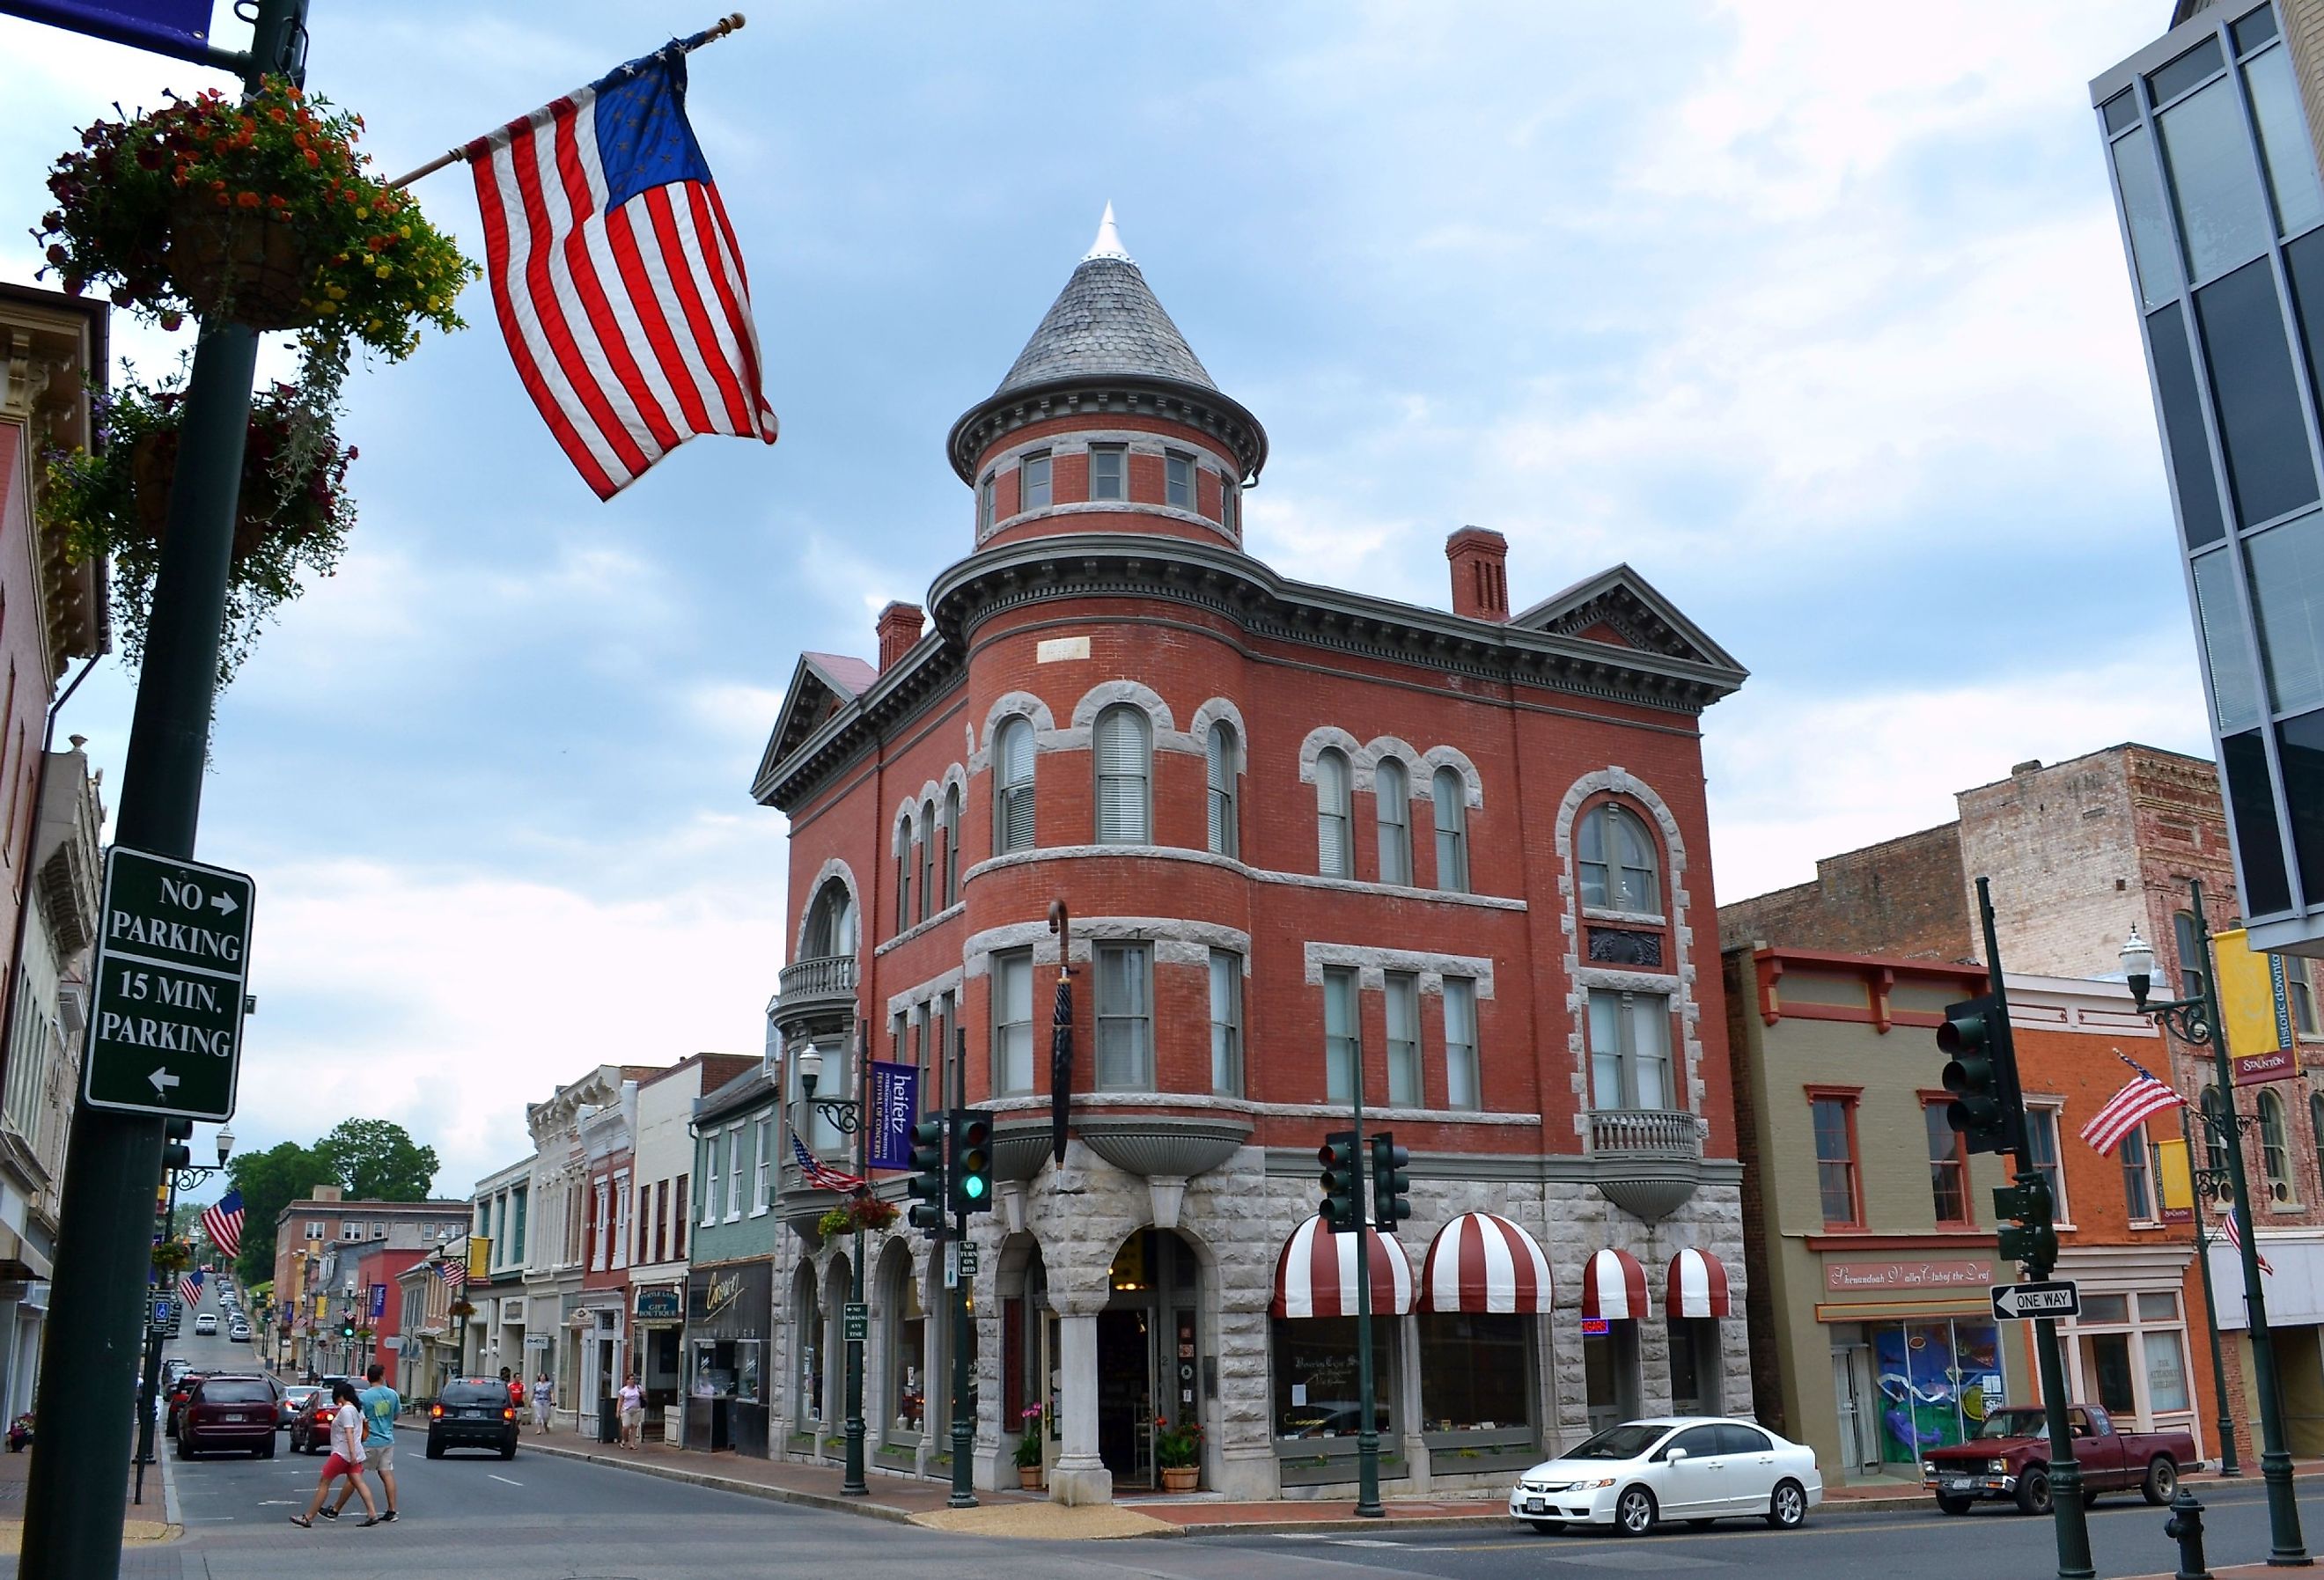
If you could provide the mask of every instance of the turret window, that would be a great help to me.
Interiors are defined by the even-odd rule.
[[[988,531],[994,526],[996,509],[996,476],[988,473],[979,485],[978,504],[978,525],[980,532]]]
[[[1230,535],[1239,538],[1240,534],[1240,488],[1233,477],[1222,476],[1222,524]]]
[[[1227,856],[1239,855],[1239,822],[1236,801],[1235,751],[1236,740],[1232,725],[1222,720],[1212,723],[1206,737],[1206,765],[1208,815],[1208,850]]]
[[[1052,503],[1051,457],[1047,453],[1026,457],[1021,464],[1019,510],[1026,511],[1050,507]]]
[[[1191,511],[1195,508],[1194,458],[1190,455],[1177,452],[1166,452],[1166,503],[1169,507]]]
[[[1326,748],[1316,758],[1314,775],[1318,808],[1319,873],[1325,877],[1348,878],[1353,876],[1350,822],[1350,767],[1346,756],[1335,748]]]
[[[1091,500],[1122,500],[1126,498],[1127,450],[1125,447],[1118,445],[1093,445],[1089,460],[1090,494]]]
[[[992,751],[996,786],[994,800],[994,847],[996,855],[1031,849],[1035,845],[1034,744],[1030,724],[1021,716],[1010,718],[1000,727]]]
[[[1102,711],[1097,720],[1093,736],[1096,773],[1097,842],[1146,845],[1151,841],[1148,787],[1150,765],[1150,723],[1141,709],[1118,704]]]

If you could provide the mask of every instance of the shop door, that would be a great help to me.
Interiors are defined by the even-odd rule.
[[[1845,1345],[1832,1349],[1833,1381],[1838,1408],[1840,1448],[1844,1465],[1850,1474],[1868,1474],[1877,1469],[1878,1457],[1869,1350],[1863,1345]]]
[[[1153,1443],[1156,1391],[1155,1327],[1150,1308],[1105,1310],[1098,1316],[1097,1353],[1100,1455],[1118,1484],[1154,1484]]]

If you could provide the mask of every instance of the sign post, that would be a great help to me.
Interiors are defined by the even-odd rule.
[[[247,875],[115,845],[107,852],[95,976],[96,988],[84,1072],[85,1095],[93,1107],[222,1123],[235,1109],[254,883]]]

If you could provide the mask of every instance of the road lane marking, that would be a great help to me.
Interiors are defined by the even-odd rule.
[[[521,1487],[523,1483],[499,1475],[492,1473],[487,1473],[489,1478],[512,1486]]]

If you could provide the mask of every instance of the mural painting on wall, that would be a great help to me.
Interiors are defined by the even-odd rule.
[[[1974,1436],[1988,1410],[2006,1402],[1997,1330],[1989,1324],[1937,1322],[1879,1326],[1874,1333],[1874,1356],[1880,1389],[1883,1459],[1915,1463],[1928,1448],[1959,1444]]]

